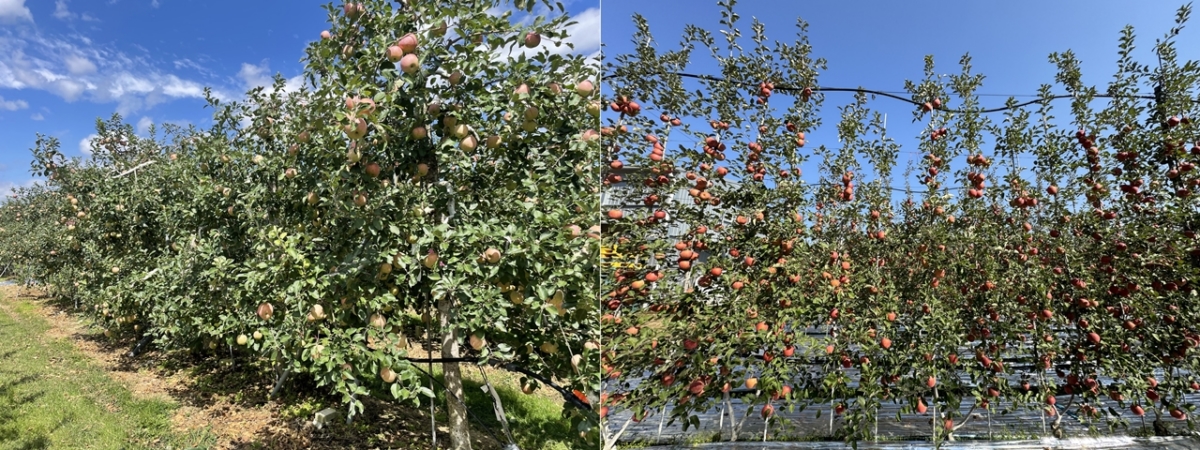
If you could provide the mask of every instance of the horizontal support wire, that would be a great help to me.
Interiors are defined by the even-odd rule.
[[[861,92],[899,100],[921,107],[923,103],[890,92],[863,88],[815,87],[798,87],[775,85],[771,91],[792,92],[801,92],[805,89],[810,89],[812,93],[825,92]],[[1019,103],[1011,106],[974,110],[969,112],[982,113],[994,113],[1059,99],[1078,98],[1074,94],[1060,94]],[[676,72],[650,72],[639,75],[666,75],[749,86],[756,86],[754,82],[740,82],[728,80],[717,76]],[[1097,94],[1091,98],[1130,98],[1156,100],[1156,95],[1127,95]],[[969,111],[940,107],[935,110],[953,113],[963,113]],[[625,75],[607,75],[603,78],[624,78]],[[1193,103],[1200,103],[1200,98],[1190,99]]]

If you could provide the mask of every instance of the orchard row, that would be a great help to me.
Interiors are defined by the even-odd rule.
[[[579,56],[554,54],[538,45],[566,40],[566,14],[543,18],[532,28],[487,12],[493,3],[406,2],[400,9],[382,0],[328,6],[332,27],[306,50],[306,87],[286,91],[282,79],[238,102],[209,101],[215,112],[211,129],[169,129],[163,138],[139,136],[118,118],[97,124],[98,137],[88,158],[66,158],[53,138],[38,138],[32,169],[47,185],[24,190],[4,205],[0,217],[0,253],[19,275],[50,287],[52,293],[87,310],[110,336],[143,337],[161,349],[183,349],[256,359],[275,368],[279,383],[291,376],[310,377],[358,413],[367,394],[415,405],[429,400],[437,389],[409,359],[418,347],[444,363],[452,442],[465,443],[466,415],[458,366],[460,360],[513,365],[529,373],[526,390],[547,381],[563,391],[570,419],[585,440],[595,438],[599,340],[595,294],[598,271],[598,191],[594,181],[599,159],[595,65]],[[533,48],[531,57],[502,57],[516,47]]]

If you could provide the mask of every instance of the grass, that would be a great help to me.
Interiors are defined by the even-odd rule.
[[[520,448],[557,450],[569,449],[578,444],[578,436],[571,424],[563,415],[563,400],[556,390],[541,385],[529,395],[520,390],[520,374],[492,368],[484,368],[488,380],[500,398],[514,440]],[[473,434],[495,435],[484,438],[493,442],[500,441],[497,446],[508,443],[493,408],[494,401],[491,394],[484,391],[485,381],[478,368],[471,364],[461,364],[460,368]],[[433,390],[437,393],[437,413],[435,417],[439,424],[445,424],[447,420],[445,411],[446,399],[440,383],[444,383],[441,366],[435,364],[432,371],[436,380]],[[410,336],[415,336],[421,319],[419,314],[409,311],[402,320]],[[424,365],[419,365],[423,369],[429,369]],[[428,378],[423,382],[428,386]]]
[[[136,400],[128,389],[116,382],[68,341],[50,338],[45,334],[49,326],[27,298],[6,298],[0,317],[0,449],[54,449],[205,448],[213,444],[213,437],[203,432],[180,436],[170,432],[170,416],[176,406],[163,400]]]
[[[520,448],[556,450],[567,450],[577,443],[577,434],[563,414],[562,398],[551,388],[541,386],[531,394],[525,394],[520,390],[519,375],[500,370],[486,369],[487,380],[496,389],[515,442]],[[492,434],[486,439],[499,442],[498,447],[508,442],[494,411],[494,401],[492,395],[484,391],[484,380],[476,366],[464,363],[461,367],[464,395],[474,433]],[[443,425],[447,420],[444,408],[446,399],[439,383],[445,383],[440,366],[434,365],[438,412],[435,418]]]
[[[286,443],[288,448],[427,448],[429,437],[429,403],[419,408],[371,400],[366,415],[350,425],[338,420],[318,434],[301,426],[318,410],[329,407],[345,411],[341,402],[303,377],[291,377],[276,401],[267,401],[269,367],[250,360],[232,366],[234,361],[177,351],[144,355],[139,359],[124,362],[130,370],[148,369],[145,377],[181,376],[188,381],[168,383],[169,398],[154,397],[144,400],[116,380],[97,356],[76,347],[70,338],[53,338],[64,334],[46,315],[44,300],[20,296],[17,289],[7,289],[8,296],[0,300],[0,449],[80,448],[161,449],[211,448],[230,439],[231,429],[203,421],[241,418],[262,421],[264,410],[279,420],[267,428],[257,429],[252,438],[233,444],[237,448],[274,448]],[[502,401],[515,442],[522,448],[559,450],[575,448],[579,441],[570,421],[563,416],[562,398],[555,390],[542,386],[531,394],[521,393],[519,375],[489,366],[483,370]],[[494,412],[492,395],[483,390],[484,378],[473,364],[461,365],[474,447],[483,450],[498,450],[509,442]],[[172,432],[172,416],[181,407],[200,408],[188,414],[201,426],[190,432]],[[80,339],[97,342],[100,352],[124,351],[132,342],[117,342],[89,332]],[[447,424],[444,392],[435,384],[435,419],[441,429]],[[433,366],[436,380],[444,383],[440,365]],[[226,415],[212,415],[214,409],[229,408]],[[438,444],[444,445],[445,434],[439,431]],[[406,318],[406,322],[420,321],[417,316]]]

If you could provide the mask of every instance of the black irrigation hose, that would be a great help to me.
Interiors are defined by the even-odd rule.
[[[497,366],[506,370],[523,374],[532,378],[550,387],[560,393],[565,401],[574,405],[583,410],[592,410],[591,406],[577,398],[573,393],[564,388],[557,385],[543,377],[535,373],[514,364],[494,364]],[[399,358],[412,362],[443,363],[464,362],[479,365],[479,360],[476,358],[468,358],[461,357],[457,358]]]
[[[883,91],[861,88],[810,87],[811,92],[862,92],[903,101],[921,107],[924,103]],[[1014,105],[973,111],[977,113],[990,113],[1019,108],[1034,104],[1044,103],[1052,100],[1070,98],[1076,98],[1075,95],[1060,94],[1028,101]],[[723,78],[709,75],[703,75],[677,72],[673,73],[665,72],[651,72],[640,75],[669,75],[718,82],[725,82],[750,86],[755,86],[753,82],[740,82],[730,81]],[[1095,94],[1092,98],[1131,98],[1156,100],[1156,95],[1125,95]],[[773,90],[785,92],[793,92],[802,91],[807,88],[801,88],[776,85]],[[937,110],[953,113],[962,113],[968,111],[945,108],[937,108]],[[624,75],[606,75],[604,78],[623,78]],[[1190,99],[1193,103],[1200,103],[1200,98]]]
[[[147,333],[131,350],[128,357],[135,357],[139,355],[142,351],[145,346],[151,341],[153,335]]]
[[[478,363],[480,359],[476,358],[457,357],[459,358],[413,358],[403,357],[399,359],[415,363],[459,363],[463,362],[470,363]]]
[[[511,364],[501,364],[500,367],[510,371],[518,372],[535,379],[559,392],[567,402],[572,404],[581,409],[587,411],[592,411],[591,405],[582,401],[571,392],[555,384],[539,375],[528,370],[510,363]]]

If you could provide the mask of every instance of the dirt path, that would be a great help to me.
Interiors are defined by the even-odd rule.
[[[49,325],[46,336],[69,341],[97,366],[128,389],[138,398],[158,398],[177,406],[171,418],[172,430],[181,434],[207,433],[216,436],[216,449],[259,449],[430,448],[430,420],[428,406],[418,409],[400,406],[371,399],[364,399],[365,413],[350,426],[340,421],[320,431],[311,425],[312,413],[327,406],[345,410],[338,404],[323,404],[319,396],[300,393],[285,400],[267,400],[270,383],[231,365],[231,361],[189,361],[179,355],[150,350],[135,358],[127,356],[134,343],[128,340],[115,341],[88,327],[85,320],[31,291],[14,286],[0,286],[0,310],[11,314],[12,299],[26,300]],[[486,450],[500,447],[483,433],[475,432],[473,448]],[[445,423],[439,423],[439,448],[444,444]],[[490,377],[506,379],[512,376],[494,372]],[[413,353],[418,357],[425,352],[414,348]]]

